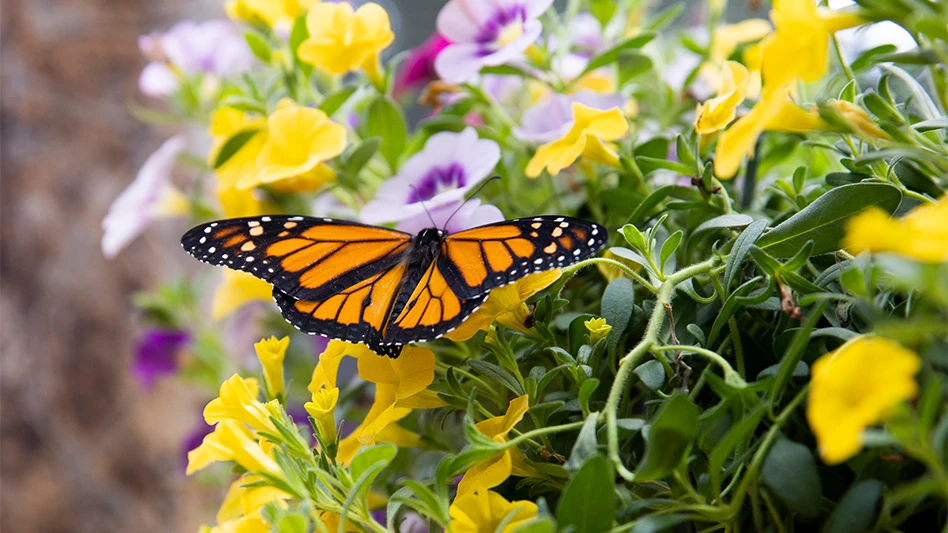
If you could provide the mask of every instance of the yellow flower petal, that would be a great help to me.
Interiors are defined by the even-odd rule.
[[[215,290],[212,297],[211,319],[216,320],[221,320],[229,316],[246,304],[255,301],[272,301],[272,286],[264,281],[244,272],[229,270],[223,272],[223,281]]]
[[[315,395],[322,387],[333,388],[337,387],[336,378],[342,357],[347,355],[358,359],[366,356],[373,357],[379,357],[364,345],[350,343],[339,340],[331,340],[324,351],[319,357],[318,363],[314,369],[308,390]]]
[[[266,404],[261,403],[256,397],[256,388],[249,385],[238,374],[234,374],[221,385],[219,397],[208,403],[204,410],[204,417],[207,423],[211,425],[226,420],[231,420],[243,422],[258,430],[276,433],[276,428],[270,419],[274,414],[276,400]]]
[[[890,340],[874,336],[860,336],[849,341],[836,350],[820,358],[812,365],[807,418],[817,439],[821,456],[826,464],[838,464],[858,453],[861,447],[861,434],[864,429],[881,421],[898,404],[917,395],[917,385],[914,378],[920,367],[920,359],[915,353]]]
[[[710,47],[709,58],[715,66],[723,63],[732,55],[739,45],[760,40],[770,33],[772,28],[770,22],[764,19],[748,19],[738,23],[720,26],[714,32]]]
[[[606,338],[612,329],[612,326],[608,324],[605,318],[595,318],[584,321],[584,325],[589,333],[590,335],[590,342],[593,346],[600,340]]]
[[[563,137],[540,146],[526,167],[525,174],[532,178],[538,177],[544,168],[552,175],[556,175],[563,169],[573,164],[588,147],[592,156],[602,162],[612,165],[618,164],[618,157],[610,150],[604,149],[601,141],[611,141],[622,137],[628,130],[628,124],[620,109],[614,108],[603,111],[574,102],[572,106],[574,121],[572,127]]]
[[[456,497],[449,510],[451,521],[449,526],[453,533],[494,533],[508,514],[512,514],[512,518],[506,524],[500,533],[511,533],[529,520],[537,516],[537,505],[528,501],[521,501],[509,502],[500,495],[492,491],[480,490],[476,492]]]
[[[339,389],[335,387],[331,388],[322,388],[312,394],[312,401],[304,404],[304,408],[310,416],[314,418],[316,422],[316,429],[320,437],[324,443],[334,442],[336,435],[336,430],[334,412],[335,407],[338,401],[339,393]]]
[[[936,204],[925,204],[915,208],[901,219],[892,219],[881,209],[874,207],[860,213],[848,220],[846,224],[846,234],[841,245],[856,254],[863,251],[896,253],[925,263],[941,263],[948,262],[948,196],[944,196]]]
[[[865,139],[890,139],[890,136],[878,126],[864,109],[851,102],[840,100],[831,100],[827,102],[827,106],[835,112],[849,127],[852,132]]]
[[[739,63],[732,61],[727,61],[722,71],[722,85],[717,97],[710,99],[698,107],[697,116],[695,122],[696,131],[700,134],[705,135],[724,129],[736,116],[736,110],[746,97],[748,83],[750,78],[747,68]]]
[[[355,70],[367,64],[374,64],[379,54],[393,42],[394,38],[387,12],[380,5],[373,3],[362,4],[357,11],[353,11],[352,6],[345,2],[335,4],[326,2],[314,5],[307,16],[306,21],[310,37],[299,46],[298,53],[301,60],[318,67],[333,75],[341,75]]]
[[[472,466],[465,474],[458,486],[458,494],[465,494],[481,488],[492,488],[499,485],[512,474],[512,459],[511,450],[507,450]],[[529,407],[529,395],[523,395],[509,402],[507,411],[503,416],[495,417],[477,423],[476,427],[480,432],[498,442],[506,442],[509,431],[522,420]]]
[[[528,315],[524,302],[535,294],[546,288],[556,281],[561,275],[559,268],[549,271],[532,274],[525,277],[512,284],[495,289],[491,292],[484,304],[455,330],[445,335],[446,338],[459,342],[470,339],[479,331],[488,329],[495,320],[503,322],[505,326],[513,328],[523,332],[528,332],[523,320]]]
[[[268,339],[264,339],[254,344],[255,349],[258,359],[262,366],[265,380],[269,394],[271,398],[275,398],[284,393],[283,367],[286,351],[289,345],[289,337],[284,337],[280,340],[273,336]]]

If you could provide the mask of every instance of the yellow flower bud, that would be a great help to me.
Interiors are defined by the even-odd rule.
[[[605,318],[594,318],[584,321],[584,324],[590,335],[590,344],[595,345],[598,341],[607,337],[612,330],[612,326],[608,324]]]
[[[262,366],[268,393],[271,398],[276,398],[284,393],[283,362],[285,358],[285,354],[289,344],[289,337],[284,337],[278,340],[275,336],[268,339],[263,339],[254,345],[257,356]]]
[[[831,100],[826,103],[850,129],[855,134],[860,137],[865,138],[890,139],[890,136],[878,126],[864,109],[850,102],[842,100]]]
[[[334,409],[337,403],[339,395],[339,390],[336,386],[332,388],[322,388],[317,391],[312,393],[312,401],[304,404],[304,409],[315,419],[316,425],[315,429],[321,440],[325,443],[335,442],[336,434],[336,429],[334,415]]]

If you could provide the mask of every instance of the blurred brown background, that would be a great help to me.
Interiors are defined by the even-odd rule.
[[[182,471],[181,441],[197,421],[203,401],[182,385],[165,380],[146,394],[128,374],[130,351],[138,328],[129,299],[135,291],[151,288],[181,270],[188,260],[176,244],[185,222],[159,222],[113,261],[104,260],[100,250],[101,221],[114,197],[133,179],[143,160],[171,134],[140,124],[128,113],[128,103],[147,101],[137,90],[137,77],[145,62],[137,48],[138,35],[166,29],[182,18],[204,19],[223,16],[223,0],[4,0],[0,22],[0,354],[0,531],[7,533],[196,531],[200,523],[211,523],[221,493],[189,483]],[[397,40],[391,51],[419,45],[433,30],[435,16],[443,0],[380,1],[392,15]]]

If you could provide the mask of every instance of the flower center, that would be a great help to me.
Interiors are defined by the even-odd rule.
[[[505,26],[498,34],[496,40],[498,47],[502,47],[518,39],[523,33],[523,28],[522,24],[518,22],[513,22],[515,23]]]
[[[521,5],[513,5],[508,7],[501,8],[496,11],[484,22],[476,39],[481,45],[495,50],[514,41],[523,34],[523,25],[526,20],[526,8]]]
[[[444,191],[456,189],[465,186],[467,180],[464,169],[459,163],[453,163],[447,166],[431,168],[427,174],[417,183],[409,195],[407,203],[411,204],[423,201],[427,201]]]

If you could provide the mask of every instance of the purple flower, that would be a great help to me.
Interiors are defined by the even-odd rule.
[[[460,133],[440,132],[431,136],[422,150],[407,160],[396,175],[387,181],[377,190],[375,199],[364,206],[360,214],[361,221],[372,224],[398,222],[397,228],[406,231],[417,231],[432,225],[428,212],[438,227],[442,227],[456,210],[461,207],[465,194],[486,178],[500,160],[500,148],[493,140],[479,139],[474,128],[467,128]],[[451,231],[503,219],[499,209],[471,200],[453,217],[447,230]]]
[[[471,80],[482,67],[500,65],[519,57],[541,35],[542,25],[538,19],[552,4],[554,0],[450,0],[442,9],[437,18],[437,28],[439,33],[452,42],[435,59],[435,69],[440,77],[450,83],[463,83]]]
[[[167,33],[157,36],[149,35],[139,38],[139,47],[145,57],[154,60],[142,71],[139,81],[140,90],[147,95],[159,98],[170,96],[177,88],[180,82],[179,75],[207,74],[221,77],[247,70],[252,67],[254,59],[239,28],[230,22],[223,20],[211,20],[204,22],[182,21],[174,25]]]
[[[148,331],[139,339],[135,349],[135,354],[132,369],[133,375],[145,389],[151,389],[159,377],[173,374],[177,369],[181,352],[190,341],[189,335],[185,332],[178,330],[165,330],[155,329]]]
[[[526,142],[540,144],[559,139],[571,129],[573,124],[572,103],[578,102],[593,108],[604,110],[616,107],[622,108],[628,101],[627,97],[617,94],[602,94],[587,90],[568,95],[556,94],[551,98],[535,105],[525,111],[521,120],[521,127],[514,128],[513,133],[520,140]]]
[[[179,154],[184,150],[186,143],[185,136],[179,135],[167,140],[162,146],[146,159],[133,182],[114,200],[102,222],[103,232],[101,247],[104,255],[109,259],[113,258],[148,227],[153,219],[160,216],[182,214],[187,212],[187,201],[182,194],[171,182],[172,170]]]
[[[421,45],[413,49],[400,67],[394,86],[393,92],[397,95],[402,94],[410,89],[423,85],[437,78],[434,65],[437,55],[451,43],[436,31]]]

